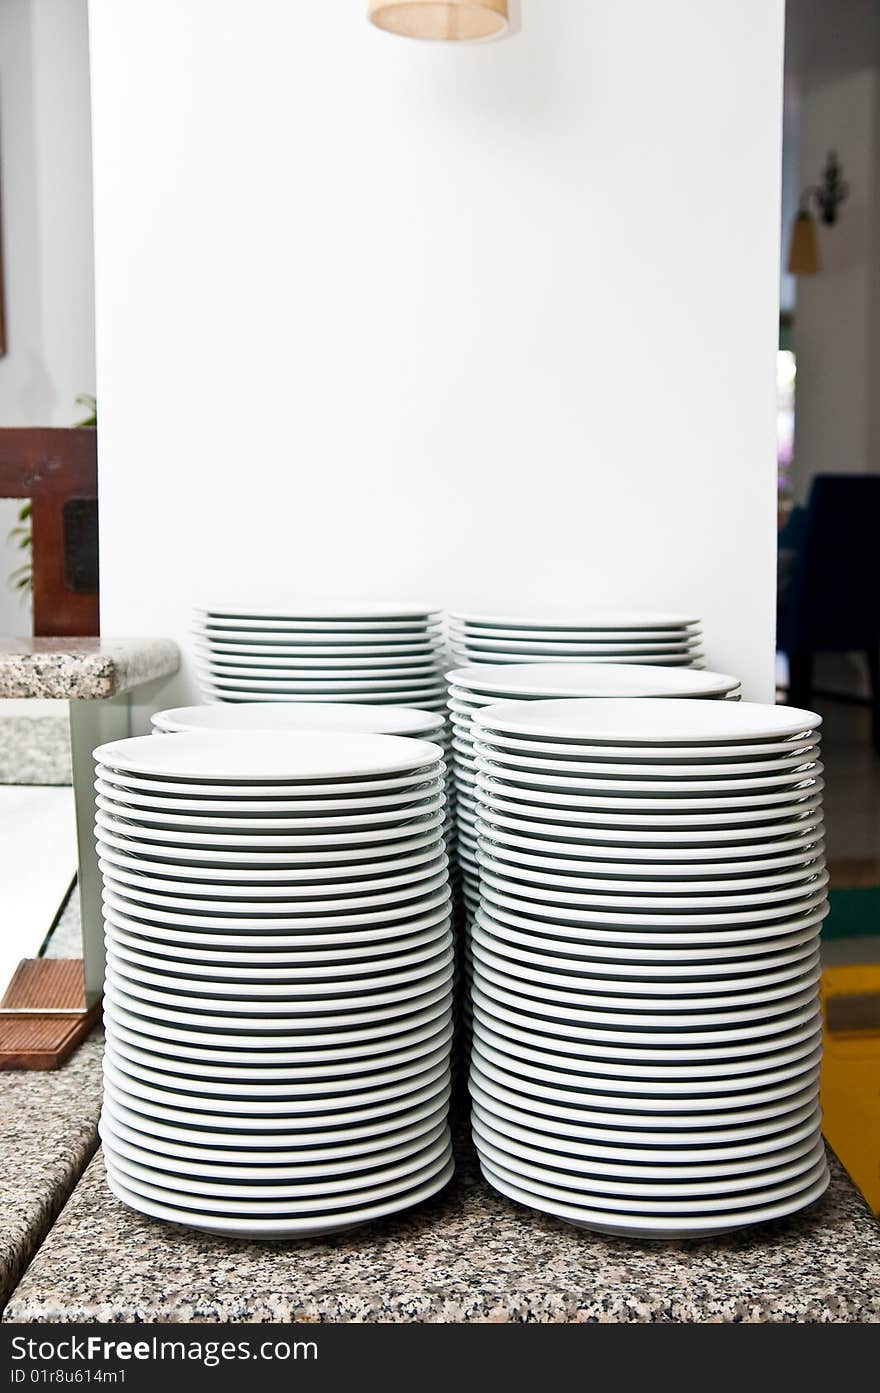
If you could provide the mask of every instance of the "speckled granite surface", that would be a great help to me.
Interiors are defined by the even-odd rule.
[[[69,726],[65,707],[60,708],[65,714],[58,716],[6,716],[0,703],[0,784],[41,785],[68,785],[72,783]]]
[[[600,1238],[520,1209],[491,1191],[477,1175],[465,1149],[457,1175],[444,1195],[400,1219],[327,1241],[293,1245],[228,1241],[191,1233],[142,1218],[123,1207],[105,1188],[101,1155],[96,1156],[7,1308],[5,1320],[54,1322],[469,1321],[500,1322],[731,1321],[880,1322],[880,1230],[833,1156],[831,1191],[810,1210],[790,1220],[707,1243],[644,1245]]]
[[[59,1070],[47,1072],[16,1071],[0,1073],[0,1288],[0,1306],[12,1290],[95,1151],[100,1100],[100,1062],[103,1037],[96,1031]]]
[[[34,638],[0,638],[0,698],[48,698],[74,700],[102,699],[121,694],[143,684],[175,673],[179,665],[179,650],[173,642],[164,639]]]

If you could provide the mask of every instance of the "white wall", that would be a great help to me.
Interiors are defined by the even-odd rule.
[[[796,445],[793,477],[798,497],[805,500],[814,473],[863,472],[880,467],[871,443],[873,400],[880,367],[880,297],[874,291],[876,247],[880,209],[880,174],[876,127],[880,87],[880,71],[875,66],[805,84],[800,95],[800,186],[818,183],[830,148],[837,150],[850,191],[836,224],[829,228],[819,223],[821,274],[798,278],[795,341],[797,361]]]
[[[74,403],[78,394],[94,392],[94,299],[87,0],[0,0],[0,154],[3,250],[5,267],[7,354],[0,358],[0,426],[69,426],[84,414]],[[0,633],[30,632],[30,608],[7,588],[6,577],[21,559],[5,542],[18,505],[0,500]]]
[[[510,605],[559,601],[681,606],[704,614],[712,663],[743,675],[750,696],[772,694],[775,514],[775,412],[783,0],[523,0],[521,32],[493,46],[421,46],[369,28],[362,0],[317,5],[300,0],[91,0],[101,453],[102,619],[104,633],[165,633],[186,641],[190,605],[198,595],[270,582],[282,596],[425,594],[441,604]]]

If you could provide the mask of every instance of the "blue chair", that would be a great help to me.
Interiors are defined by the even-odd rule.
[[[811,707],[814,654],[821,652],[862,652],[866,656],[871,683],[874,749],[880,754],[880,475],[828,475],[815,476],[807,505],[799,521],[797,543],[786,594],[782,597],[778,643],[789,659],[789,704]]]

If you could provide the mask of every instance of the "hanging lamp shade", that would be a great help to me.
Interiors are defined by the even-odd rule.
[[[480,40],[500,36],[508,27],[508,0],[368,0],[368,19],[378,27],[401,36],[430,40]]]
[[[813,218],[809,212],[802,209],[797,215],[792,226],[788,263],[788,272],[792,275],[816,275],[820,269],[820,262],[816,226]]]

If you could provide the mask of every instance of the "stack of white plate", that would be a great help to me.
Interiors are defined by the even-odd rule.
[[[161,733],[283,731],[345,731],[366,734],[383,734],[421,738],[441,744],[447,764],[446,783],[447,807],[447,838],[451,839],[452,818],[455,790],[451,761],[451,740],[447,723],[440,714],[406,707],[345,703],[250,702],[244,703],[192,706],[169,709],[155,713],[151,719],[154,730]]]
[[[699,621],[681,613],[620,609],[593,611],[578,609],[566,613],[558,610],[543,615],[454,613],[449,616],[450,649],[455,662],[462,664],[516,663],[534,661],[655,664],[666,666],[700,666],[703,656]]]
[[[196,669],[203,695],[212,702],[332,702],[407,705],[435,711],[443,709],[443,651],[439,612],[403,605],[351,605],[263,607],[218,604],[195,612],[194,636]]]
[[[820,924],[827,911],[822,835],[818,716],[810,712],[743,703],[660,701],[506,703],[483,711],[476,726],[482,903],[472,930],[474,1042],[472,1060],[473,1128],[482,1168],[491,1185],[515,1200],[586,1227],[612,1233],[665,1237],[714,1233],[792,1213],[820,1195],[828,1183],[818,1106],[821,1024],[817,996]]]
[[[97,749],[98,847],[104,885],[107,953],[105,1091],[101,1128],[111,1189],[123,1202],[148,1215],[217,1233],[273,1237],[321,1235],[406,1208],[439,1190],[452,1173],[447,1122],[453,966],[449,892],[443,841],[443,761],[437,744],[393,737],[311,733],[174,734],[119,741]]]
[[[630,665],[550,664],[538,663],[509,666],[497,670],[477,665],[447,673],[449,717],[453,735],[453,766],[456,788],[456,820],[457,850],[466,910],[471,914],[476,910],[478,894],[478,870],[476,856],[476,764],[471,727],[473,719],[485,707],[506,700],[530,700],[583,697],[588,698],[657,697],[721,698],[738,696],[740,684],[736,678],[715,672]]]

